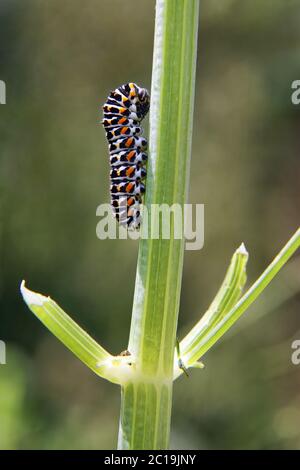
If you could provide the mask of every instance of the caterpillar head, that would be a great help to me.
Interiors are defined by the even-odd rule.
[[[150,105],[150,96],[148,91],[144,88],[139,88],[138,86],[138,93],[137,91],[139,102],[139,110],[140,114],[144,117],[148,113]]]

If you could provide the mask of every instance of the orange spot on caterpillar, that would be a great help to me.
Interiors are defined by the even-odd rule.
[[[132,137],[128,139],[127,140],[125,145],[127,148],[130,147],[132,144],[134,139]]]
[[[126,176],[130,177],[134,172],[135,170],[135,168],[131,166],[131,167],[128,168],[126,172]]]
[[[131,182],[127,184],[125,190],[130,193],[134,186],[134,184],[135,183]]]
[[[134,159],[135,155],[135,151],[131,151],[127,156],[127,160],[129,161],[133,159]]]

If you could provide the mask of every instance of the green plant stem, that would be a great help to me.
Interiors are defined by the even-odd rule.
[[[138,383],[130,382],[122,387],[121,392],[121,414],[122,424],[119,429],[119,442],[123,442],[126,438],[126,447],[130,449],[164,449],[168,447],[169,441],[169,430],[171,414],[172,383],[171,381],[164,383],[162,381],[154,382],[139,381]]]
[[[166,448],[169,440],[174,351],[182,276],[184,240],[175,239],[173,232],[175,218],[171,217],[171,239],[162,239],[160,231],[159,239],[141,239],[140,243],[130,336],[128,348],[134,358],[136,366],[136,376],[123,385],[119,439],[119,449],[149,449]],[[197,43],[198,18],[199,0],[157,0],[150,116],[150,150],[145,203],[151,217],[151,204],[179,204],[183,206],[187,199],[187,189],[189,177]]]

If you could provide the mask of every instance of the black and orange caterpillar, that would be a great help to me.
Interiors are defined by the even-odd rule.
[[[139,124],[149,111],[150,101],[150,97],[148,91],[133,83],[129,83],[121,86],[110,93],[106,102],[103,107],[104,117],[102,123],[105,129],[109,147],[111,169],[110,174],[111,186],[110,184],[111,202],[113,212],[119,223],[133,229],[138,229],[140,225],[140,206],[142,199],[142,195],[145,191],[145,185],[141,182],[146,176],[145,164],[147,160],[147,155],[145,152],[147,148],[147,140],[142,136],[143,130]]]

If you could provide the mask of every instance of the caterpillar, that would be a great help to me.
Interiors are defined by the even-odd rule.
[[[128,83],[119,87],[110,93],[105,104],[103,106],[103,112],[104,116],[102,121],[106,134],[110,157],[110,182],[111,204],[114,215],[120,224],[132,229],[139,229],[141,220],[140,207],[145,190],[145,186],[142,182],[146,176],[146,171],[145,164],[147,160],[147,140],[142,136],[143,130],[140,123],[147,114],[149,110],[150,102],[150,97],[148,91],[133,83]]]

